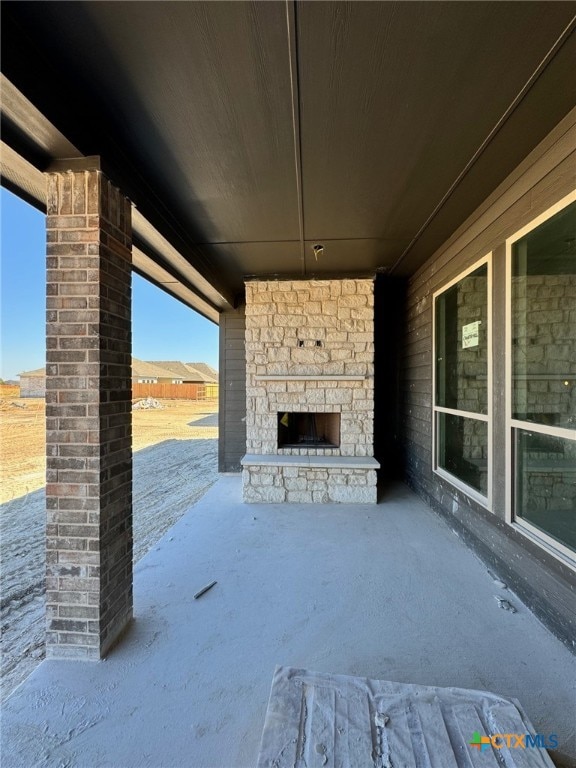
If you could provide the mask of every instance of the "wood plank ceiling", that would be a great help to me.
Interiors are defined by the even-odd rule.
[[[575,2],[112,2],[3,2],[3,73],[82,154],[103,156],[113,178],[132,198],[143,216],[223,295],[242,294],[244,275],[303,275],[356,274],[384,270],[399,275],[411,275],[575,104],[576,34],[574,30]],[[3,119],[4,135],[42,170],[52,158],[26,144],[25,130]],[[314,256],[313,245],[322,243],[323,254]]]

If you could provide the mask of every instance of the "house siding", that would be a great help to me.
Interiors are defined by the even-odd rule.
[[[406,321],[403,360],[403,439],[406,461],[406,475],[409,485],[437,511],[478,553],[495,573],[499,575],[555,634],[574,650],[576,646],[576,573],[505,522],[505,350],[504,346],[506,262],[505,240],[576,188],[576,110],[573,110],[543,142],[424,265],[409,281],[405,315]],[[432,465],[432,320],[433,294],[491,251],[492,255],[493,387],[493,511],[488,511],[434,473]]]
[[[245,307],[243,304],[240,308],[222,313],[220,317],[220,358],[219,367],[220,371],[219,392],[219,472],[241,472],[242,468],[240,462],[246,451],[246,371],[245,348]]]

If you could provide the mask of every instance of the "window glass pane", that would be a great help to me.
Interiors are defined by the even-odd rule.
[[[576,441],[523,430],[515,430],[516,478],[515,509],[516,516],[525,519],[568,547],[576,551]]]
[[[567,207],[513,245],[512,258],[512,353],[513,375],[513,418],[525,421],[568,428],[576,427],[576,202]]]
[[[438,412],[437,421],[438,466],[444,469],[485,496],[487,496],[488,486],[488,426],[486,422],[464,417]]]
[[[436,335],[436,405],[476,413],[487,414],[488,403],[487,392],[487,363],[488,359],[487,336],[487,265],[483,265],[437,297],[435,309]]]

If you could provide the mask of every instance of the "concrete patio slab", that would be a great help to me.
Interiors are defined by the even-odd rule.
[[[2,766],[73,766],[89,768],[249,768],[256,763],[272,677],[276,664],[422,685],[482,689],[519,700],[538,733],[558,735],[559,751],[553,757],[560,765],[559,753],[576,758],[576,660],[508,590],[498,589],[485,567],[432,511],[402,485],[393,488],[379,505],[243,505],[239,476],[225,476],[182,518],[138,564],[135,571],[135,622],[120,644],[103,663],[46,661],[5,702],[2,724]],[[196,601],[192,595],[215,578],[218,584]],[[504,597],[518,612],[502,610],[494,596]]]

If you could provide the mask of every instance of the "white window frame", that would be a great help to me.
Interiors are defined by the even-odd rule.
[[[576,571],[576,553],[526,520],[514,517],[514,494],[515,462],[513,443],[513,429],[519,429],[569,439],[576,440],[576,431],[565,428],[540,425],[536,423],[526,422],[512,418],[512,403],[513,397],[512,382],[512,250],[514,243],[539,226],[576,200],[576,190],[574,190],[522,228],[506,239],[506,271],[505,348],[506,352],[505,373],[505,414],[506,426],[505,445],[506,467],[506,492],[505,519],[508,524]]]
[[[433,472],[488,510],[492,512],[493,444],[492,403],[492,352],[492,251],[484,256],[432,294],[432,350],[433,356],[432,379],[432,439],[433,455],[432,462]],[[436,347],[436,298],[485,264],[487,265],[487,316],[488,320],[487,341],[487,414],[481,414],[443,407],[436,405],[437,352]],[[437,417],[437,413],[445,413],[486,422],[487,428],[488,461],[487,466],[487,496],[484,495],[438,465]]]

